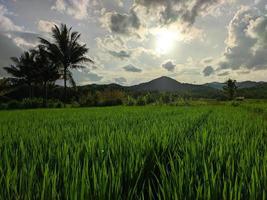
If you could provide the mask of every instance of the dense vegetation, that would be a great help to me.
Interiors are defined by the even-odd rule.
[[[257,105],[245,104],[238,106],[225,105],[209,106],[175,107],[165,106],[147,107],[119,107],[107,108],[44,110],[12,111],[0,111],[0,199],[146,199],[266,199],[267,177],[267,148],[266,144],[267,124],[265,116],[267,110],[266,103],[258,103]]]
[[[9,66],[3,67],[10,76],[7,80],[0,80],[0,92],[2,92],[3,86],[12,86],[11,88],[26,86],[29,91],[28,96],[31,100],[34,96],[34,88],[42,88],[43,106],[47,107],[48,93],[49,85],[54,87],[57,80],[62,79],[64,80],[63,101],[65,104],[67,100],[67,81],[71,85],[75,87],[76,85],[72,75],[71,69],[85,68],[84,63],[89,62],[94,63],[91,59],[86,56],[88,49],[85,44],[80,44],[79,40],[81,36],[78,32],[72,31],[72,28],[68,28],[64,23],[59,26],[55,25],[51,30],[51,34],[52,38],[51,41],[40,37],[39,39],[40,43],[35,47],[24,52],[18,57],[11,57],[12,64]]]

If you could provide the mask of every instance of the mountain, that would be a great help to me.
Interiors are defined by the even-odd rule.
[[[197,98],[215,98],[222,97],[222,93],[218,90],[204,85],[197,85],[185,83],[181,83],[171,78],[164,76],[163,77],[157,78],[148,82],[142,83],[138,85],[131,86],[127,89],[132,92],[172,92],[182,96]]]
[[[248,88],[252,88],[257,86],[261,84],[262,82],[247,81],[242,82],[238,83],[237,84],[238,88],[241,89]]]
[[[157,78],[148,82],[133,86],[130,87],[130,90],[135,91],[149,91],[168,92],[177,92],[193,90],[200,89],[210,89],[209,87],[201,85],[196,85],[185,83],[181,83],[171,78],[165,76],[161,76],[163,77]]]
[[[242,81],[244,82],[238,82],[237,85],[238,89],[251,88],[255,87],[262,84],[263,83],[265,82],[246,81]],[[225,85],[224,83],[216,82],[210,82],[212,83],[207,83],[203,85],[216,89],[222,90],[224,85]]]
[[[237,93],[238,96],[243,96],[247,98],[256,99],[266,99],[267,97],[267,83],[265,82],[259,82],[256,86],[248,88],[243,88],[238,90]]]
[[[210,87],[215,89],[219,89],[219,90],[223,89],[224,84],[223,83],[215,82],[210,82],[212,83],[208,83],[204,84],[205,86]]]

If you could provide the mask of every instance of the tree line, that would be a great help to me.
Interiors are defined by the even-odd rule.
[[[48,90],[48,85],[53,84],[60,79],[64,79],[64,93],[63,102],[66,103],[67,93],[67,81],[73,86],[76,86],[70,69],[75,69],[84,68],[83,64],[87,62],[94,63],[94,61],[86,56],[89,50],[86,46],[86,44],[81,45],[79,41],[81,34],[75,31],[72,31],[72,28],[68,28],[66,24],[62,24],[59,26],[55,25],[52,29],[51,37],[52,37],[51,41],[41,37],[39,37],[39,43],[37,47],[24,52],[18,57],[11,57],[13,64],[8,67],[3,68],[12,76],[9,80],[15,85],[19,85],[24,84],[28,85],[29,91],[29,99],[33,98],[33,86],[36,85],[43,87],[43,102],[45,106],[47,104]]]

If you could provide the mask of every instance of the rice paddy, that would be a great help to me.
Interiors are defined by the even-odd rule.
[[[146,199],[266,199],[267,185],[267,122],[264,114],[267,110],[266,104],[258,105],[263,112],[254,112],[251,106],[236,106],[224,105],[180,107],[167,106],[123,107],[70,109],[7,111],[0,111],[0,199]]]

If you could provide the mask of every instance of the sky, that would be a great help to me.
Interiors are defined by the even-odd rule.
[[[35,47],[38,43],[38,37],[44,37],[51,40],[51,27],[63,23],[82,34],[80,42],[85,43],[90,50],[87,56],[94,60],[94,64],[85,64],[86,68],[72,71],[76,82],[80,85],[95,83],[99,84],[116,83],[123,85],[132,85],[151,80],[161,76],[168,76],[182,82],[199,84],[216,81],[224,81],[231,78],[241,81],[249,80],[258,81],[267,81],[267,0],[124,0],[0,0],[0,77],[8,76],[2,68],[11,64],[10,57],[19,56],[22,52]]]

